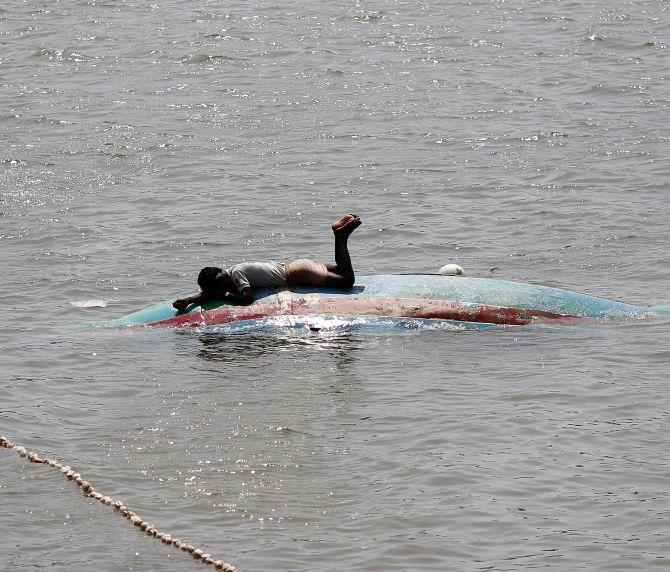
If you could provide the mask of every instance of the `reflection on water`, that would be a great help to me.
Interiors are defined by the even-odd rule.
[[[349,362],[365,338],[362,334],[402,334],[433,331],[445,333],[460,332],[471,330],[483,331],[507,329],[506,325],[409,318],[377,317],[282,316],[213,326],[198,330],[196,336],[203,346],[198,355],[205,360],[220,362],[235,362],[281,352],[305,351],[328,352],[343,366]],[[179,335],[190,335],[191,331],[180,331]]]
[[[262,394],[276,390],[278,386],[288,382],[289,391],[298,394],[307,389],[325,397],[343,393],[343,399],[337,401],[348,408],[349,394],[352,387],[363,384],[361,375],[365,370],[365,352],[378,346],[379,338],[361,335],[358,331],[325,329],[317,331],[304,327],[298,327],[239,334],[222,333],[218,331],[201,331],[196,334],[197,341],[201,344],[196,357],[212,364],[226,364],[227,374],[235,370],[250,383],[255,384]],[[282,371],[281,380],[270,372]],[[305,379],[309,379],[308,387],[304,387]],[[305,377],[306,370],[310,374]]]
[[[199,357],[208,361],[223,362],[236,362],[266,356],[280,352],[329,352],[333,357],[351,359],[355,352],[360,347],[361,337],[351,332],[335,332],[289,331],[288,334],[285,330],[277,333],[267,332],[229,334],[216,331],[199,331],[196,336],[203,346],[198,353]]]

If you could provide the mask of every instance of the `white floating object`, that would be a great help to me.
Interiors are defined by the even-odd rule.
[[[106,300],[96,299],[88,300],[69,302],[72,306],[80,308],[101,307],[106,307],[108,303]]]
[[[439,269],[439,274],[447,276],[456,276],[456,275],[460,276],[465,274],[464,269],[460,265],[454,264],[446,264]]]

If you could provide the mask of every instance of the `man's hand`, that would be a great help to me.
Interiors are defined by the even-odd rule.
[[[180,312],[181,312],[185,311],[187,307],[191,304],[191,300],[189,299],[178,299],[173,303],[173,307]]]
[[[196,304],[198,305],[209,300],[211,298],[203,292],[199,292],[201,293],[185,298],[181,299],[177,299],[173,304],[174,308],[181,312],[185,311],[190,304]]]

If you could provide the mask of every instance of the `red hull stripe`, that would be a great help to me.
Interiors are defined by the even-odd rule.
[[[535,321],[567,321],[577,316],[545,311],[493,306],[471,303],[461,303],[439,300],[387,297],[363,297],[349,298],[301,297],[288,300],[262,300],[247,306],[226,306],[203,312],[199,309],[193,312],[150,324],[155,327],[200,327],[284,315],[300,316],[311,315],[324,315],[338,317],[361,316],[379,316],[432,319],[442,319],[496,324],[525,325]]]

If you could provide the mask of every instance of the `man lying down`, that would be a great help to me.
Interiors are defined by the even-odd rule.
[[[200,271],[197,281],[202,292],[189,297],[176,300],[172,305],[179,311],[185,311],[191,304],[200,304],[212,300],[227,299],[239,304],[247,305],[253,302],[252,289],[264,287],[299,286],[311,286],[345,288],[350,288],[354,285],[355,277],[348,250],[347,242],[350,235],[361,223],[360,216],[353,214],[347,214],[332,225],[335,239],[335,264],[324,264],[308,259],[301,259],[284,264],[273,261],[241,263],[226,269],[207,267]]]

